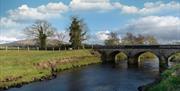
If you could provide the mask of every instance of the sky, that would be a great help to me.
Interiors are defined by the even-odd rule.
[[[111,32],[116,32],[119,34],[119,38],[122,38],[128,31],[134,34],[153,35],[161,43],[180,42],[180,0],[121,0],[0,0],[0,44],[24,39],[26,38],[23,31],[24,28],[32,25],[35,21],[40,19],[49,21],[52,25],[52,26],[56,28],[58,32],[64,33],[67,37],[65,41],[68,41],[68,36],[67,29],[70,24],[72,16],[77,16],[85,21],[88,27],[88,33],[92,37],[86,42],[93,43],[98,43],[102,44],[104,40],[108,38],[108,34]]]

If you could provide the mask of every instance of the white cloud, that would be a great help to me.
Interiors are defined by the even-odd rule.
[[[99,11],[105,11],[117,9],[121,11],[122,13],[131,14],[139,14],[146,15],[150,14],[157,13],[164,11],[164,10],[169,11],[176,10],[176,11],[180,10],[180,3],[178,2],[172,1],[168,3],[164,3],[159,1],[155,2],[150,2],[144,3],[144,7],[143,8],[139,8],[135,6],[133,6],[122,4],[119,2],[110,2],[110,0],[72,0],[69,5],[69,8],[70,6],[71,10],[82,11],[92,10]]]
[[[8,18],[12,19],[14,21],[24,21],[34,19],[32,20],[37,19],[45,19],[57,17],[62,15],[61,14],[67,11],[68,10],[68,6],[65,5],[61,2],[57,3],[49,3],[46,5],[42,5],[35,8],[32,8],[27,5],[26,4],[22,5],[16,9],[12,10],[9,10],[9,14]]]
[[[165,3],[161,2],[157,1],[159,2],[150,2],[144,3],[144,7],[142,8],[140,8],[133,6],[124,5],[118,2],[114,3],[113,6],[118,9],[120,9],[122,13],[133,14],[141,14],[146,15],[150,14],[157,13],[164,11],[170,11],[174,10],[179,11],[180,9],[180,3],[174,1],[168,2],[170,3]]]
[[[107,35],[111,32],[107,30],[105,31],[100,31],[96,33],[96,35],[97,39],[103,41],[109,38],[107,37],[110,35]]]
[[[138,12],[138,8],[134,6],[132,6],[124,5],[118,2],[114,3],[113,5],[116,9],[120,9],[122,13],[137,13]]]
[[[166,3],[159,2],[151,3],[153,2],[148,2],[144,4],[144,8],[140,9],[139,10],[137,13],[144,14],[158,13],[158,12],[166,10],[171,10],[169,11],[174,10],[178,10],[179,12],[180,8],[180,3],[172,1],[171,2],[164,4]]]
[[[0,36],[0,44],[7,43],[15,41],[19,40],[13,37],[10,37]]]
[[[8,18],[4,17],[1,18],[0,19],[0,28],[3,29],[9,29],[16,28],[17,26],[21,26],[12,20]]]
[[[23,28],[27,25],[22,23],[21,24],[15,21],[14,22],[11,18],[3,17],[1,18],[0,19],[0,43],[10,42],[15,41],[19,39],[23,38],[24,34],[22,32]]]
[[[25,24],[20,24],[8,18],[4,17],[3,17],[1,18],[0,19],[0,43],[5,43],[15,41],[19,40],[17,39],[21,37],[22,37],[23,34],[21,32],[22,28],[25,28],[23,27],[24,25]]]
[[[105,30],[103,31],[99,31],[94,34],[95,33],[93,33],[89,35],[90,36],[86,42],[85,40],[85,43],[96,44],[104,44],[104,40],[108,39],[110,31],[109,30]]]
[[[109,0],[72,0],[69,5],[69,7],[73,10],[97,10],[104,11],[113,9],[113,7]]]
[[[57,17],[61,16],[61,14],[66,12],[67,10],[68,12],[68,6],[65,5],[61,2],[57,3],[49,3],[46,5],[41,5],[35,8],[32,8],[25,4],[24,4],[17,8],[13,10],[9,10],[8,13],[9,14],[5,17],[1,17],[0,20],[0,25],[1,29],[13,28],[21,25],[21,27],[23,23],[24,25],[24,22],[29,23],[28,21],[40,19],[59,18]]]
[[[7,30],[0,30],[0,44],[5,43],[11,42],[24,39],[24,36],[22,32],[17,29],[9,29]]]
[[[56,14],[63,13],[67,11],[68,11],[68,6],[65,5],[61,2],[57,3],[48,3],[46,6],[42,5],[37,8],[37,9],[39,12],[47,14],[47,13]]]
[[[141,18],[140,18],[136,20],[134,20],[125,26],[124,31],[128,31],[136,34],[149,34],[155,36],[162,44],[162,42],[166,42],[166,43],[170,41],[180,41],[180,19],[179,17],[167,16],[149,16]]]

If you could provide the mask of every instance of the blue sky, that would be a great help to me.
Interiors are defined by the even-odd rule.
[[[108,37],[108,33],[112,31],[119,33],[119,38],[123,37],[126,32],[131,32],[137,34],[142,34],[153,35],[161,42],[180,41],[180,0],[164,0],[160,1],[156,0],[35,0],[37,1],[31,0],[0,0],[0,43],[3,43],[5,41],[14,41],[26,38],[22,32],[24,28],[31,25],[35,20],[40,19],[44,19],[50,22],[53,26],[57,28],[58,32],[64,32],[70,23],[70,17],[74,15],[78,16],[83,19],[86,24],[87,24],[90,31],[89,32],[93,37],[89,41],[93,42],[93,41],[97,40],[102,43]]]

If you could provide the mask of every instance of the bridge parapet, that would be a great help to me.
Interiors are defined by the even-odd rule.
[[[180,49],[180,45],[118,45],[114,46],[99,46],[93,48],[95,49]]]

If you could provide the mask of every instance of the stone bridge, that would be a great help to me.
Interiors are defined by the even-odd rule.
[[[122,52],[126,54],[128,59],[128,64],[136,64],[138,63],[138,59],[140,55],[146,52],[150,52],[156,55],[159,59],[160,68],[161,67],[168,67],[168,63],[170,56],[176,53],[180,53],[180,45],[120,45],[116,46],[100,46],[93,49],[97,51],[101,54],[101,60],[104,62],[114,62],[115,60],[115,56],[120,52]]]

